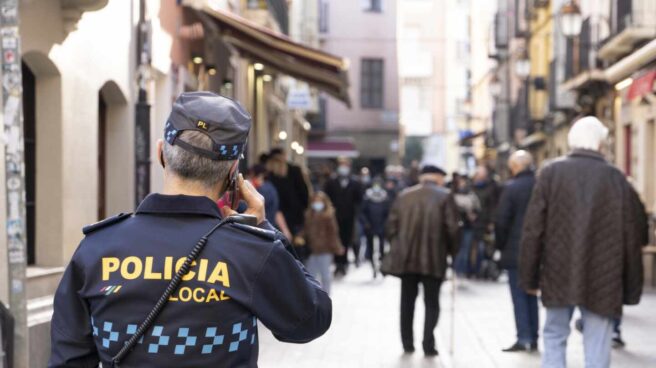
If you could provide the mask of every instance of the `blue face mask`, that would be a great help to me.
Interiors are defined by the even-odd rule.
[[[350,168],[347,166],[340,166],[337,168],[337,172],[339,176],[345,177],[349,175],[350,173]]]
[[[320,212],[324,210],[325,206],[326,205],[322,202],[320,201],[316,201],[312,203],[312,209],[316,212]]]

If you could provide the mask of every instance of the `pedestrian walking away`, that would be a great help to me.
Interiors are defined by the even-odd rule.
[[[339,237],[339,231],[335,215],[335,209],[326,194],[322,192],[316,192],[313,196],[311,202],[311,208],[307,210],[305,218],[305,225],[304,236],[311,252],[306,262],[308,271],[313,276],[319,278],[324,290],[330,295],[332,278],[331,267],[334,255],[343,255],[345,250]]]
[[[52,322],[50,367],[117,367],[258,367],[258,321],[268,327],[279,341],[299,343],[308,342],[322,335],[331,325],[332,307],[330,298],[293,255],[285,237],[266,222],[263,199],[251,184],[235,174],[251,127],[251,117],[238,102],[207,92],[190,92],[179,95],[166,124],[163,141],[158,141],[157,152],[165,174],[163,191],[146,197],[134,214],[121,214],[83,228],[85,235],[66,270],[55,295]],[[246,213],[239,215],[229,207],[220,208],[216,205],[220,194],[228,192],[235,208],[237,187],[246,205]]]
[[[303,230],[305,210],[308,208],[309,200],[309,188],[302,169],[298,166],[288,161],[285,151],[279,148],[273,148],[266,163],[269,174],[268,179],[275,187],[278,193],[280,208],[292,237],[292,241],[298,254],[305,260],[308,252],[301,235]]]
[[[424,166],[420,172],[420,183],[403,191],[395,201],[390,212],[386,228],[386,235],[390,242],[390,252],[384,257],[382,273],[401,277],[401,335],[404,351],[408,353],[414,352],[413,326],[415,303],[420,283],[423,288],[426,315],[424,325],[423,344],[424,353],[428,356],[436,356],[438,352],[435,345],[434,330],[437,325],[440,309],[439,300],[440,288],[445,276],[448,256],[454,257],[457,252],[459,235],[458,210],[450,191],[443,187],[446,173],[440,168],[433,166]]]
[[[257,190],[264,198],[265,204],[265,209],[267,221],[282,232],[289,240],[294,239],[288,227],[284,216],[280,210],[280,202],[277,190],[273,184],[268,180],[268,173],[264,164],[257,164],[250,168],[249,180]]]
[[[547,310],[543,334],[544,342],[543,368],[566,367],[566,345],[570,330],[570,321],[575,307],[580,309],[584,325],[583,332],[585,360],[586,367],[604,368],[610,366],[613,320],[622,316],[622,304],[633,305],[639,303],[643,284],[642,246],[646,239],[646,215],[635,191],[622,172],[607,162],[601,152],[609,131],[597,118],[589,116],[576,121],[568,133],[568,140],[571,153],[545,166],[539,174],[526,214],[520,249],[519,268],[520,285],[525,291],[535,294],[540,288],[542,301]]]
[[[509,159],[508,166],[513,177],[504,187],[499,203],[495,226],[495,234],[496,248],[501,251],[500,265],[507,271],[517,334],[515,343],[502,351],[509,352],[529,351],[537,351],[539,322],[538,315],[538,301],[536,295],[529,294],[518,286],[518,273],[517,269],[521,236],[524,218],[535,182],[532,157],[528,152],[521,150],[513,153]]]

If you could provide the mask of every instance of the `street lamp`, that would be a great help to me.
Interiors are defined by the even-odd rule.
[[[580,9],[574,0],[571,1],[562,6],[559,13],[559,19],[562,32],[564,36],[570,38],[578,36],[581,32],[582,24],[582,17]]]
[[[522,79],[523,79],[527,78],[530,74],[530,61],[527,57],[523,56],[522,57],[516,60],[515,63],[515,72],[518,77]]]

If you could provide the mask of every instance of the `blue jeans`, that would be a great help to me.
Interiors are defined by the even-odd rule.
[[[322,287],[327,294],[330,294],[330,292],[332,277],[331,270],[330,270],[333,259],[333,255],[329,253],[322,253],[318,254],[311,254],[306,261],[306,267],[307,271],[321,283]]]
[[[538,311],[538,300],[537,296],[528,294],[518,286],[518,273],[517,269],[509,269],[508,273],[510,290],[514,309],[514,314],[517,333],[517,342],[521,344],[530,344],[537,343],[538,339],[539,320]]]
[[[579,306],[585,327],[583,331],[585,362],[585,368],[610,368],[611,348],[611,341],[613,330],[613,319],[598,315]],[[547,308],[547,315],[543,333],[545,350],[542,362],[542,368],[566,368],[566,354],[567,340],[570,333],[570,323],[575,306],[558,308]]]
[[[457,274],[462,275],[469,275],[474,274],[470,259],[473,241],[473,229],[469,228],[466,228],[461,230],[461,242],[459,250],[454,263],[454,268]]]

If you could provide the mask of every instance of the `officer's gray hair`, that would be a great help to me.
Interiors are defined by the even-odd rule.
[[[165,163],[170,170],[176,175],[187,180],[198,182],[208,187],[213,187],[227,179],[234,161],[215,161],[192,152],[187,151],[176,145],[172,145],[165,141],[163,150]],[[177,138],[196,147],[208,150],[212,150],[212,140],[206,134],[196,131],[188,130],[182,132]]]

